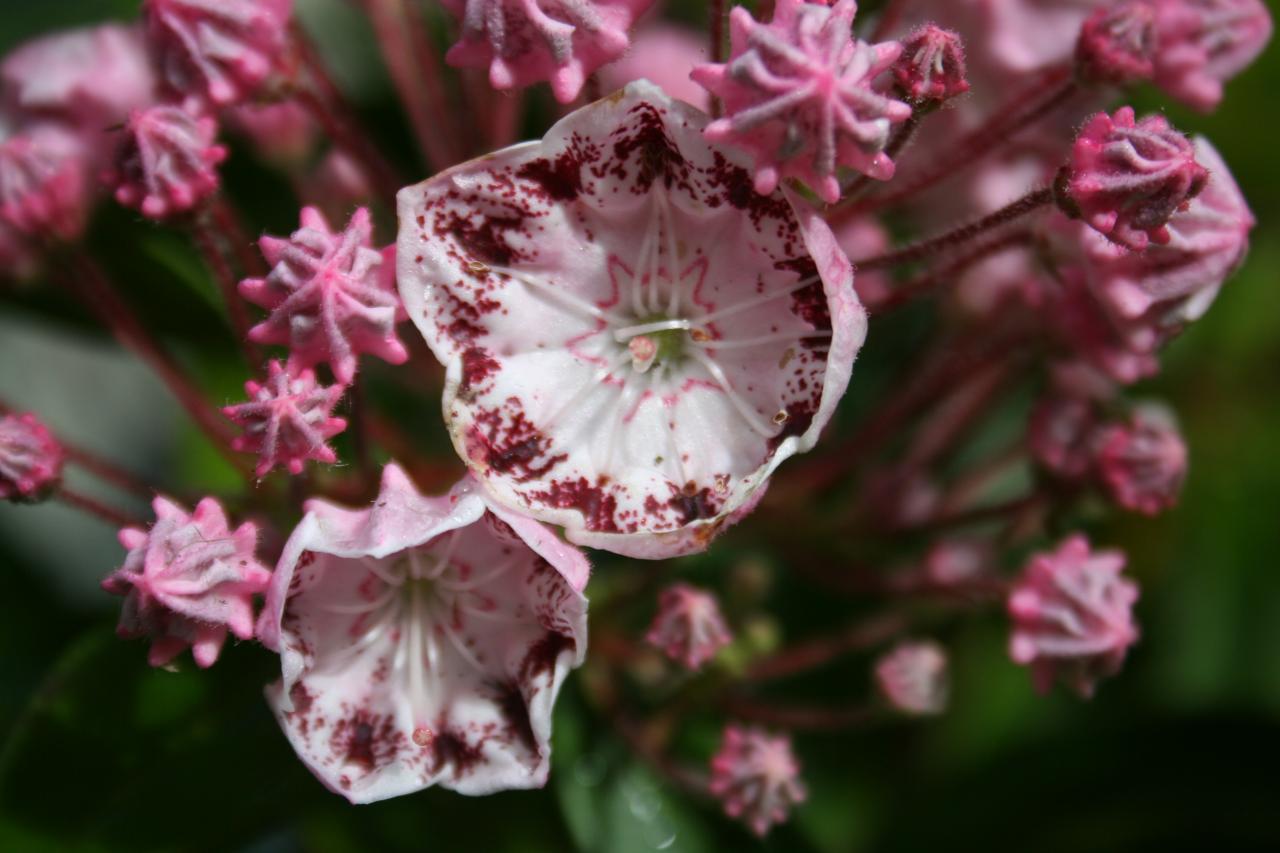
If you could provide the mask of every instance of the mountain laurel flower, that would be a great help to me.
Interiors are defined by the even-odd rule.
[[[286,47],[293,0],[145,0],[143,7],[150,47],[165,82],[174,91],[222,106],[244,101],[255,93],[277,68]]]
[[[783,735],[771,736],[759,729],[728,725],[724,731],[719,751],[711,760],[710,793],[722,801],[725,812],[730,817],[743,820],[754,833],[763,837],[772,826],[786,821],[793,806],[804,801],[808,793],[799,778],[800,767],[793,754],[789,737]]]
[[[1262,0],[1159,0],[1157,26],[1159,49],[1156,54],[1154,83],[1167,93],[1204,112],[1215,109],[1222,99],[1224,84],[1251,64],[1263,50],[1271,37],[1273,26],[1271,16]]]
[[[1089,119],[1074,143],[1070,164],[1059,183],[1060,202],[1067,214],[1077,216],[1117,244],[1136,251],[1144,250],[1150,243],[1163,244],[1170,241],[1168,221],[1205,187],[1209,173],[1197,162],[1192,142],[1171,127],[1163,116],[1153,115],[1136,122],[1133,108],[1125,106],[1111,116],[1101,112]]]
[[[0,142],[0,221],[37,246],[45,240],[74,241],[83,232],[90,208],[89,166],[86,153],[79,137],[63,125],[44,123],[26,127]]]
[[[1099,679],[1119,672],[1128,649],[1139,637],[1132,618],[1132,607],[1138,596],[1138,586],[1120,575],[1126,561],[1122,552],[1116,550],[1092,551],[1085,536],[1074,533],[1054,551],[1033,556],[1012,589],[1007,605],[1013,624],[1009,653],[1016,663],[1030,666],[1036,688],[1045,693],[1059,677],[1086,699],[1091,696]]]
[[[575,101],[587,77],[601,66],[625,54],[630,43],[628,31],[654,0],[523,0],[518,4],[505,0],[444,0],[443,6],[460,19],[461,29],[459,39],[446,54],[447,63],[459,67],[488,67],[490,84],[498,90],[522,88],[541,81],[549,81],[555,98],[564,105]]]
[[[157,518],[150,530],[122,528],[118,539],[128,552],[123,565],[102,582],[104,591],[125,597],[118,632],[125,638],[148,637],[152,640],[148,661],[153,666],[165,666],[190,645],[197,665],[209,668],[217,659],[229,631],[240,639],[252,639],[254,632],[253,597],[265,591],[272,573],[255,559],[257,527],[247,522],[232,530],[221,506],[213,498],[204,498],[190,515],[180,506],[159,496],[152,503]]]
[[[60,480],[65,454],[62,448],[42,421],[31,413],[0,416],[0,499],[18,502],[37,501],[54,490]]]
[[[245,433],[232,441],[233,450],[259,454],[256,476],[263,477],[279,464],[292,474],[300,474],[307,459],[331,465],[337,461],[337,456],[326,441],[346,429],[347,423],[343,418],[332,416],[332,411],[346,390],[343,385],[320,386],[312,369],[289,369],[278,360],[268,364],[268,377],[265,382],[249,381],[244,386],[250,401],[223,408],[223,414],[243,427]]]
[[[1100,478],[1113,500],[1125,509],[1153,516],[1175,505],[1187,472],[1187,448],[1170,412],[1162,407],[1144,406],[1136,409],[1127,422],[1109,425],[1101,430],[1096,441],[1097,466]]]
[[[1092,288],[1109,310],[1121,318],[1134,319],[1155,311],[1164,325],[1184,324],[1200,318],[1209,308],[1223,284],[1243,262],[1249,246],[1249,234],[1256,222],[1244,197],[1220,155],[1205,138],[1194,139],[1196,161],[1209,171],[1208,183],[1186,209],[1175,213],[1168,223],[1169,240],[1166,244],[1149,246],[1145,252],[1135,253],[1113,244],[1088,229],[1082,229],[1087,260],[1085,264]]]
[[[1122,0],[1122,2],[1098,9],[1083,23],[1076,51],[1076,60],[1082,76],[1087,80],[1117,85],[1126,85],[1151,79],[1154,73],[1154,57],[1157,51],[1156,37],[1156,4],[1147,0]]]
[[[771,473],[785,458],[812,448],[845,389],[866,329],[866,316],[854,293],[852,268],[827,227],[809,206],[794,204],[790,195],[758,196],[736,154],[708,144],[702,135],[707,116],[644,81],[564,117],[542,141],[515,146],[460,166],[400,193],[399,284],[410,316],[447,369],[443,411],[456,448],[486,490],[502,505],[565,528],[571,541],[634,557],[661,558],[704,549],[716,532],[750,510]]]
[[[727,64],[706,64],[694,69],[694,79],[723,101],[726,116],[706,126],[707,140],[731,143],[750,152],[755,157],[755,186],[758,193],[770,195],[783,177],[794,177],[808,184],[825,202],[834,203],[840,198],[839,166],[851,168],[882,181],[892,178],[895,166],[885,151],[892,126],[911,117],[911,106],[880,93],[873,85],[877,77],[894,65],[903,49],[897,41],[872,45],[852,38],[851,29],[856,9],[855,0],[838,0],[830,7],[797,0],[778,0],[771,23],[759,23],[744,7],[735,7],[730,15],[731,53]]]
[[[724,647],[732,642],[732,637],[726,624],[715,596],[711,593],[684,583],[677,583],[663,590],[659,596],[658,611],[646,635],[647,641],[664,652],[672,660],[678,662],[690,670],[698,670]]]
[[[394,286],[394,248],[378,251],[371,246],[372,224],[368,208],[358,208],[344,228],[333,232],[317,208],[307,207],[300,212],[301,227],[287,239],[264,236],[259,243],[264,256],[273,268],[266,278],[241,281],[241,296],[270,312],[268,317],[249,331],[249,338],[257,343],[290,346],[289,365],[296,370],[327,362],[340,384],[349,384],[355,376],[359,354],[367,353],[396,365],[406,362],[409,354],[396,334],[395,325],[406,317]]]
[[[105,176],[108,184],[114,187],[116,201],[127,207],[136,208],[146,217],[159,220],[190,211],[216,192],[220,183],[217,167],[227,156],[226,147],[215,143],[219,127],[212,116],[194,114],[182,105],[161,104],[132,112],[125,126],[123,142],[118,151],[115,165]]]
[[[306,503],[306,515],[285,544],[259,625],[259,639],[282,655],[282,679],[267,689],[269,701],[297,754],[326,786],[357,804],[408,794],[436,784],[471,795],[544,785],[549,769],[552,706],[565,676],[585,658],[587,639],[585,585],[589,568],[584,557],[540,524],[491,505],[468,478],[441,497],[421,496],[398,465],[384,468],[380,495],[368,509],[347,509],[314,499]]]
[[[963,44],[959,34],[930,23],[914,31],[902,40],[903,52],[892,68],[895,81],[911,102],[919,104],[940,104],[969,91],[970,85],[967,79]]]
[[[903,642],[877,660],[874,670],[876,682],[881,693],[896,710],[911,715],[936,715],[945,712],[949,697],[948,657],[944,649],[935,642],[927,641]]]
[[[108,24],[59,32],[24,43],[0,61],[0,84],[9,112],[32,119],[56,119],[77,127],[93,140],[95,147],[104,128],[124,121],[132,110],[145,106],[153,100],[156,81],[144,46],[140,27]]]

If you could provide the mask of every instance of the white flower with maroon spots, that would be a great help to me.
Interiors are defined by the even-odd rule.
[[[541,142],[522,144],[455,168],[399,194],[398,280],[407,310],[448,372],[443,410],[456,447],[486,490],[502,505],[566,528],[571,541],[637,557],[660,558],[704,549],[717,530],[751,508],[775,467],[788,457],[811,448],[846,388],[855,355],[865,336],[866,316],[853,291],[851,266],[823,221],[788,195],[756,195],[745,160],[702,139],[705,115],[643,80],[564,119]]]
[[[585,585],[589,568],[583,556],[537,522],[492,507],[468,478],[442,497],[423,497],[393,463],[384,470],[380,495],[370,508],[355,511],[315,500],[285,546],[257,631],[262,642],[281,653],[283,679],[267,689],[268,698],[296,752],[322,782],[354,803],[372,802],[438,784],[470,795],[543,785],[549,769],[551,710],[562,680],[585,656],[587,636]]]

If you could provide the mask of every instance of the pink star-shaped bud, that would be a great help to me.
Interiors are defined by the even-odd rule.
[[[1136,584],[1120,576],[1126,560],[1122,552],[1115,550],[1091,551],[1087,538],[1078,534],[1068,537],[1056,551],[1034,555],[1013,587],[1007,603],[1013,626],[1009,652],[1016,664],[1029,665],[1038,690],[1047,691],[1057,677],[1088,699],[1100,678],[1118,673],[1129,647],[1139,638],[1132,616],[1132,607],[1139,594]]]
[[[244,386],[250,401],[223,408],[224,415],[244,428],[244,434],[232,441],[235,451],[255,453],[261,457],[255,473],[261,478],[278,465],[284,466],[292,475],[300,474],[307,459],[329,464],[337,461],[336,453],[325,443],[347,427],[344,418],[332,417],[332,411],[346,390],[343,385],[319,386],[311,369],[289,369],[279,361],[272,361],[268,366],[269,375],[265,382],[249,381]]]
[[[282,655],[282,680],[268,688],[268,699],[297,754],[326,786],[357,804],[385,799],[437,785],[471,795],[544,785],[549,768],[552,707],[564,678],[584,660],[587,641],[586,599],[580,594],[589,574],[585,558],[538,523],[492,506],[468,478],[443,497],[423,497],[394,463],[384,469],[380,494],[370,508],[347,509],[314,499],[285,546],[259,626],[259,638]]]
[[[31,117],[54,118],[76,125],[96,146],[104,128],[124,121],[131,111],[147,105],[154,98],[155,80],[138,27],[110,24],[60,32],[24,43],[0,62],[0,86],[11,110]]]
[[[710,792],[722,801],[726,815],[741,819],[759,836],[763,837],[772,826],[787,821],[791,808],[806,798],[806,790],[799,778],[800,768],[793,754],[789,737],[783,736],[770,736],[761,730],[730,725],[724,731],[720,749],[711,761]]]
[[[880,691],[894,708],[904,713],[914,715],[934,715],[942,713],[946,709],[950,691],[947,653],[936,643],[928,641],[902,643],[878,659],[875,665],[875,678]]]
[[[902,42],[903,52],[891,69],[898,85],[912,102],[939,104],[969,91],[970,85],[967,79],[963,44],[959,34],[932,24],[926,24],[908,35]]]
[[[64,460],[64,451],[45,425],[33,413],[0,416],[0,500],[21,501],[36,501],[57,487]]]
[[[1090,229],[1081,229],[1090,286],[1113,315],[1128,321],[1155,313],[1162,324],[1174,326],[1196,320],[1207,311],[1223,284],[1242,264],[1249,247],[1249,234],[1256,221],[1224,160],[1206,139],[1194,139],[1196,161],[1208,171],[1208,183],[1186,208],[1175,213],[1168,222],[1168,243],[1151,245],[1143,252],[1131,252],[1108,241]]]
[[[90,206],[89,167],[86,153],[78,137],[59,124],[36,124],[0,142],[0,221],[37,246],[44,240],[75,240],[83,231]]]
[[[124,130],[125,138],[117,154],[116,164],[105,176],[106,182],[114,188],[115,198],[122,205],[138,209],[145,216],[157,220],[192,210],[218,189],[220,181],[216,167],[227,157],[227,149],[215,142],[218,132],[217,122],[212,116],[197,116],[183,107],[174,105],[159,105],[132,112]]]
[[[348,384],[355,378],[358,354],[369,353],[392,364],[403,364],[409,355],[394,331],[397,322],[406,318],[394,285],[394,247],[380,252],[371,247],[372,225],[368,209],[358,208],[342,231],[332,231],[318,209],[308,206],[301,211],[301,227],[287,239],[263,236],[260,248],[273,269],[265,279],[246,279],[240,283],[240,292],[247,300],[271,312],[268,318],[251,329],[249,335],[254,342],[290,346],[289,367],[304,368],[327,362],[340,384]]]
[[[547,79],[557,100],[565,104],[574,101],[588,76],[602,65],[624,54],[629,45],[628,29],[652,5],[653,0],[503,0],[444,0],[445,7],[461,20],[460,40],[446,54],[447,63],[459,67],[488,67],[490,84],[497,89],[521,88]]]
[[[1076,58],[1083,76],[1089,80],[1119,85],[1125,85],[1149,79],[1154,75],[1154,58],[1157,52],[1156,17],[1156,4],[1147,0],[1126,0],[1117,4],[1097,9],[1083,24],[1076,50]]]
[[[712,593],[683,583],[677,583],[663,590],[659,597],[658,611],[646,635],[647,641],[664,652],[669,658],[682,664],[690,670],[697,670],[733,640],[715,597]]]
[[[254,636],[253,597],[265,591],[272,573],[255,559],[257,527],[247,522],[232,530],[221,506],[212,497],[201,500],[192,514],[165,498],[158,497],[152,503],[157,518],[150,530],[122,528],[118,538],[128,552],[124,564],[101,583],[104,591],[126,597],[117,631],[125,638],[150,637],[152,641],[148,661],[153,666],[165,666],[190,645],[197,665],[208,668],[216,661],[229,631],[243,640]]]
[[[1114,501],[1126,509],[1153,516],[1176,505],[1187,470],[1187,449],[1170,412],[1160,407],[1145,406],[1137,409],[1126,423],[1113,424],[1103,429],[1097,438],[1097,464],[1101,480]]]
[[[1132,107],[1122,107],[1112,116],[1100,112],[1086,123],[1074,144],[1070,164],[1061,183],[1064,207],[1115,243],[1140,252],[1150,243],[1163,244],[1171,240],[1167,224],[1175,213],[1184,209],[1205,186],[1209,173],[1197,162],[1192,142],[1171,127],[1162,115],[1147,116],[1137,123]]]
[[[143,7],[149,42],[165,81],[177,92],[201,98],[220,106],[242,101],[255,93],[277,68],[285,51],[293,0],[146,0]]]
[[[400,192],[399,281],[406,307],[435,354],[447,366],[444,414],[456,448],[486,490],[504,506],[566,528],[570,540],[632,556],[656,558],[703,550],[718,531],[749,509],[778,463],[813,446],[847,385],[854,357],[865,336],[865,314],[854,293],[850,263],[819,216],[787,195],[759,196],[737,154],[704,141],[705,115],[643,81],[561,120],[542,141],[505,149]]]
[[[1273,27],[1271,16],[1262,0],[1158,0],[1157,33],[1159,48],[1155,57],[1155,83],[1171,95],[1202,111],[1212,111],[1222,99],[1224,83],[1248,67],[1263,50],[1270,38]]]
[[[841,197],[837,168],[843,165],[884,181],[894,176],[894,162],[884,153],[892,125],[910,118],[911,107],[878,92],[872,85],[877,77],[896,63],[903,46],[893,41],[873,45],[853,39],[851,29],[856,7],[854,0],[839,0],[830,8],[797,0],[778,0],[771,23],[758,23],[745,8],[735,6],[730,17],[732,51],[728,64],[705,64],[694,70],[694,79],[723,101],[726,116],[706,126],[709,141],[729,141],[754,155],[756,191],[770,195],[782,177],[793,177],[808,183],[822,199],[832,204]]]

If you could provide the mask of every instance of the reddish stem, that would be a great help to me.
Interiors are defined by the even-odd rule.
[[[938,159],[933,168],[907,183],[900,184],[891,192],[862,201],[841,202],[832,218],[834,222],[842,222],[854,215],[888,208],[955,176],[1006,145],[1019,134],[1062,106],[1078,93],[1078,85],[1072,76],[1070,67],[1047,71],[1035,86],[1014,98],[1010,104],[999,108],[974,131],[948,148],[951,154]]]
[[[106,523],[116,528],[133,527],[146,527],[145,522],[129,514],[108,505],[94,498],[64,486],[60,486],[53,496],[58,500]]]
[[[880,645],[905,630],[908,625],[904,615],[898,612],[888,612],[845,628],[834,634],[799,643],[754,663],[744,675],[745,679],[759,682],[792,676],[824,665],[846,654]]]
[[[895,30],[905,10],[906,0],[889,0],[882,11],[870,38],[873,43],[884,40],[889,34]]]
[[[456,114],[448,108],[446,95],[438,73],[438,59],[429,38],[419,37],[421,22],[410,22],[408,9],[416,4],[399,0],[364,0],[363,5],[373,27],[385,64],[430,172],[438,171],[458,161],[452,145],[459,135],[452,119]]]
[[[206,210],[197,214],[190,222],[190,229],[193,239],[210,269],[222,295],[237,345],[250,371],[254,371],[265,361],[261,349],[249,339],[249,331],[252,324],[247,307],[238,290],[238,279],[230,264],[225,248],[218,236],[211,211]]]
[[[256,245],[235,209],[223,195],[217,194],[212,199],[207,210],[213,218],[216,229],[230,246],[242,273],[246,275],[260,277],[266,274],[269,270]]]
[[[1008,249],[1029,244],[1033,240],[1032,232],[1025,230],[1015,230],[987,241],[968,253],[937,269],[931,270],[894,287],[891,295],[875,306],[877,316],[909,303],[933,290],[942,284],[954,282],[960,274],[976,263]]]
[[[118,295],[102,271],[91,258],[81,253],[71,255],[73,268],[66,277],[66,284],[94,310],[123,346],[133,352],[155,371],[217,450],[244,476],[250,476],[250,471],[242,459],[230,449],[231,428],[208,403],[199,388],[150,335],[128,306]]]
[[[868,706],[860,707],[834,708],[819,706],[771,704],[740,697],[728,697],[724,703],[726,713],[732,717],[744,721],[760,723],[772,727],[794,731],[840,731],[860,727],[877,719],[879,715],[875,709]]]
[[[980,219],[933,238],[922,241],[901,249],[875,257],[856,262],[855,267],[861,270],[879,269],[913,262],[964,244],[976,237],[994,229],[999,228],[1054,202],[1054,192],[1050,187],[1032,192],[1020,199]]]
[[[100,479],[124,491],[149,499],[155,494],[156,489],[131,473],[111,462],[91,452],[78,447],[69,445],[59,439],[68,461],[77,464]]]
[[[524,99],[522,91],[500,93],[494,98],[489,131],[490,148],[497,149],[508,146],[516,141],[521,131],[521,123],[523,116]]]

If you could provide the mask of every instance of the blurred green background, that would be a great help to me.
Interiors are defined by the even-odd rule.
[[[946,634],[955,661],[953,710],[934,722],[881,724],[855,735],[801,737],[797,745],[811,793],[810,801],[763,845],[766,849],[827,852],[974,849],[993,851],[1275,850],[1280,848],[1280,467],[1280,172],[1276,167],[1280,51],[1273,47],[1231,86],[1221,110],[1208,117],[1168,108],[1176,127],[1209,135],[1229,162],[1259,219],[1248,266],[1225,287],[1211,312],[1168,349],[1163,375],[1136,392],[1169,399],[1179,412],[1191,449],[1191,476],[1180,508],[1154,521],[1121,517],[1091,531],[1097,542],[1124,546],[1144,591],[1138,610],[1144,637],[1122,672],[1086,704],[1062,692],[1040,698],[1005,656],[1006,627],[998,617],[967,620]],[[114,640],[115,605],[95,584],[120,558],[110,530],[58,508],[0,507],[0,850],[481,851],[692,851],[754,849],[756,842],[707,804],[678,797],[632,759],[586,706],[572,677],[557,710],[554,779],[546,790],[472,799],[437,791],[358,808],[325,791],[293,756],[261,699],[260,686],[275,676],[276,661],[257,648],[232,648],[210,673],[149,671],[142,645]],[[168,489],[217,490],[228,477],[144,372],[119,355],[75,307],[37,289],[0,303],[0,396],[41,411],[74,439],[143,470]],[[232,400],[242,379],[217,316],[216,292],[180,236],[104,211],[91,238],[150,319],[217,392]],[[340,0],[298,0],[392,153],[408,162],[408,139],[360,16]],[[55,27],[135,14],[131,0],[48,0],[0,3],[0,50]],[[288,193],[244,157],[232,157],[227,182],[256,228],[281,233],[294,225]],[[866,661],[829,669],[804,689],[839,694],[866,692]],[[750,554],[749,544],[730,536],[717,556],[690,563],[691,571],[708,575]],[[432,403],[406,402],[404,415],[428,434],[439,434]],[[713,727],[693,725],[688,740],[708,750]],[[863,371],[885,357],[874,328]],[[1151,109],[1162,103],[1144,92],[1138,99]],[[605,562],[600,584],[617,569]]]

